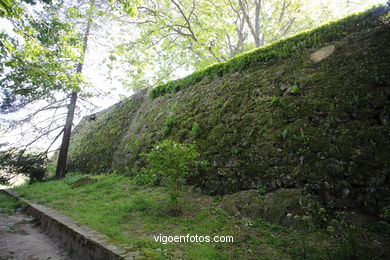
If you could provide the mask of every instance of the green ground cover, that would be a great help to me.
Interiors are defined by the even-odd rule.
[[[0,213],[9,214],[11,214],[15,212],[16,208],[21,207],[21,203],[13,198],[7,195],[0,192]]]
[[[376,255],[379,251],[369,243],[363,244],[359,242],[360,237],[365,238],[374,235],[363,230],[355,230],[357,235],[351,235],[350,230],[343,231],[337,235],[313,230],[300,231],[286,228],[266,222],[261,219],[254,223],[243,221],[227,215],[219,206],[220,197],[207,196],[195,190],[189,189],[184,193],[182,214],[178,216],[169,215],[168,191],[162,186],[139,186],[129,177],[114,175],[101,175],[87,176],[79,174],[71,174],[63,180],[32,184],[17,188],[16,191],[25,197],[37,203],[51,207],[72,218],[81,225],[86,225],[108,236],[114,243],[124,245],[134,251],[142,251],[146,259],[327,259],[366,259],[367,254],[372,259],[381,259]],[[172,243],[164,244],[155,242],[153,235],[168,235],[229,235],[234,237],[234,243]]]

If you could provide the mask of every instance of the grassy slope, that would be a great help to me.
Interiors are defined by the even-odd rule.
[[[135,185],[131,178],[114,175],[92,176],[96,181],[83,182],[79,181],[82,175],[71,175],[60,181],[53,181],[25,186],[17,189],[20,194],[29,199],[56,209],[64,214],[69,216],[82,225],[87,225],[100,232],[109,236],[114,243],[123,244],[135,250],[141,250],[148,259],[200,259],[330,259],[346,259],[354,255],[359,259],[371,258],[378,259],[383,252],[382,247],[387,242],[371,233],[361,230],[356,233],[356,240],[365,240],[364,244],[351,243],[347,236],[345,230],[338,230],[336,237],[330,233],[315,231],[297,231],[270,224],[261,220],[251,224],[226,215],[218,206],[218,199],[203,195],[194,191],[185,192],[184,213],[178,217],[169,216],[166,201],[167,193],[164,187],[147,187]],[[235,243],[201,243],[177,244],[173,243],[165,245],[154,242],[153,235],[170,235],[232,235]],[[371,243],[372,240],[381,241],[378,243]]]

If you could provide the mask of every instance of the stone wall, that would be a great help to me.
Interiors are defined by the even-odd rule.
[[[168,94],[152,99],[143,91],[93,118],[85,118],[73,135],[70,150],[69,169],[98,174],[114,169],[122,174],[133,175],[143,166],[143,158],[140,154],[149,150],[155,142],[166,138],[185,143],[195,142],[202,157],[210,162],[210,166],[190,182],[201,187],[210,194],[225,194],[247,189],[254,189],[261,184],[270,191],[280,188],[298,188],[305,192],[314,194],[325,205],[336,208],[362,208],[371,213],[378,213],[382,207],[389,203],[390,141],[389,121],[390,109],[390,48],[390,30],[388,25],[380,22],[375,26],[348,34],[344,38],[301,51],[288,58],[269,64],[260,64],[216,78],[206,77],[199,82],[176,93]],[[318,50],[331,45],[332,52],[322,59],[313,61],[310,57]],[[375,16],[367,19],[381,19]]]

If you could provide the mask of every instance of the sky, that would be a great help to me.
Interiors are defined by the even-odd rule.
[[[105,95],[95,97],[89,100],[96,106],[95,111],[102,110],[118,102],[121,98],[130,96],[132,92],[122,87],[120,81],[109,81],[105,75],[107,72],[104,67],[97,65],[102,63],[103,59],[108,52],[108,48],[96,41],[91,41],[89,44],[89,48],[86,55],[86,61],[84,66],[83,73],[86,78],[91,84],[97,93],[101,93]],[[11,132],[3,133],[3,136],[0,135],[0,144],[5,140],[9,142],[18,142],[20,135],[25,130],[19,129]],[[0,30],[5,30],[9,33],[12,29],[11,25],[4,20],[0,20]],[[45,140],[43,140],[37,144],[37,148],[44,149],[51,141],[52,137]],[[366,5],[375,4],[382,4],[386,2],[386,0],[367,0]],[[84,110],[81,114],[82,116],[75,117],[75,125],[82,119],[80,118],[92,112]],[[343,10],[335,3],[332,7],[335,13],[341,15]],[[177,74],[179,77],[183,77],[191,72],[184,70]],[[113,32],[120,30],[114,26],[108,29]],[[360,11],[359,9],[349,10],[350,13]],[[59,147],[59,139],[53,147]],[[23,114],[18,115],[16,114],[11,117],[23,116]],[[323,2],[322,0],[312,0],[317,1]],[[43,114],[42,117],[48,116]],[[108,91],[112,93],[107,94]],[[336,0],[332,2],[337,2]]]

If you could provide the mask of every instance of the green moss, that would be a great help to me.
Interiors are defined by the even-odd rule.
[[[176,136],[177,136],[179,140],[183,140],[189,135],[190,131],[189,129],[185,128],[184,129],[180,129],[176,134]]]
[[[177,124],[177,120],[175,118],[171,117],[167,117],[165,121],[165,127],[164,125],[163,132],[162,130],[164,136],[168,135],[173,127]]]
[[[192,127],[191,132],[192,136],[195,137],[195,138],[200,136],[202,132],[201,128],[199,124],[200,123],[194,122]]]
[[[121,138],[126,131],[126,127],[131,121],[134,112],[141,103],[141,100],[134,99],[130,99],[115,105],[106,113],[96,116],[96,121],[90,121],[86,119],[76,128],[74,132],[81,131],[81,134],[73,134],[69,150],[70,158],[68,165],[69,170],[76,170],[89,173],[94,172],[104,172],[111,168],[113,158],[111,152],[116,150]]]

